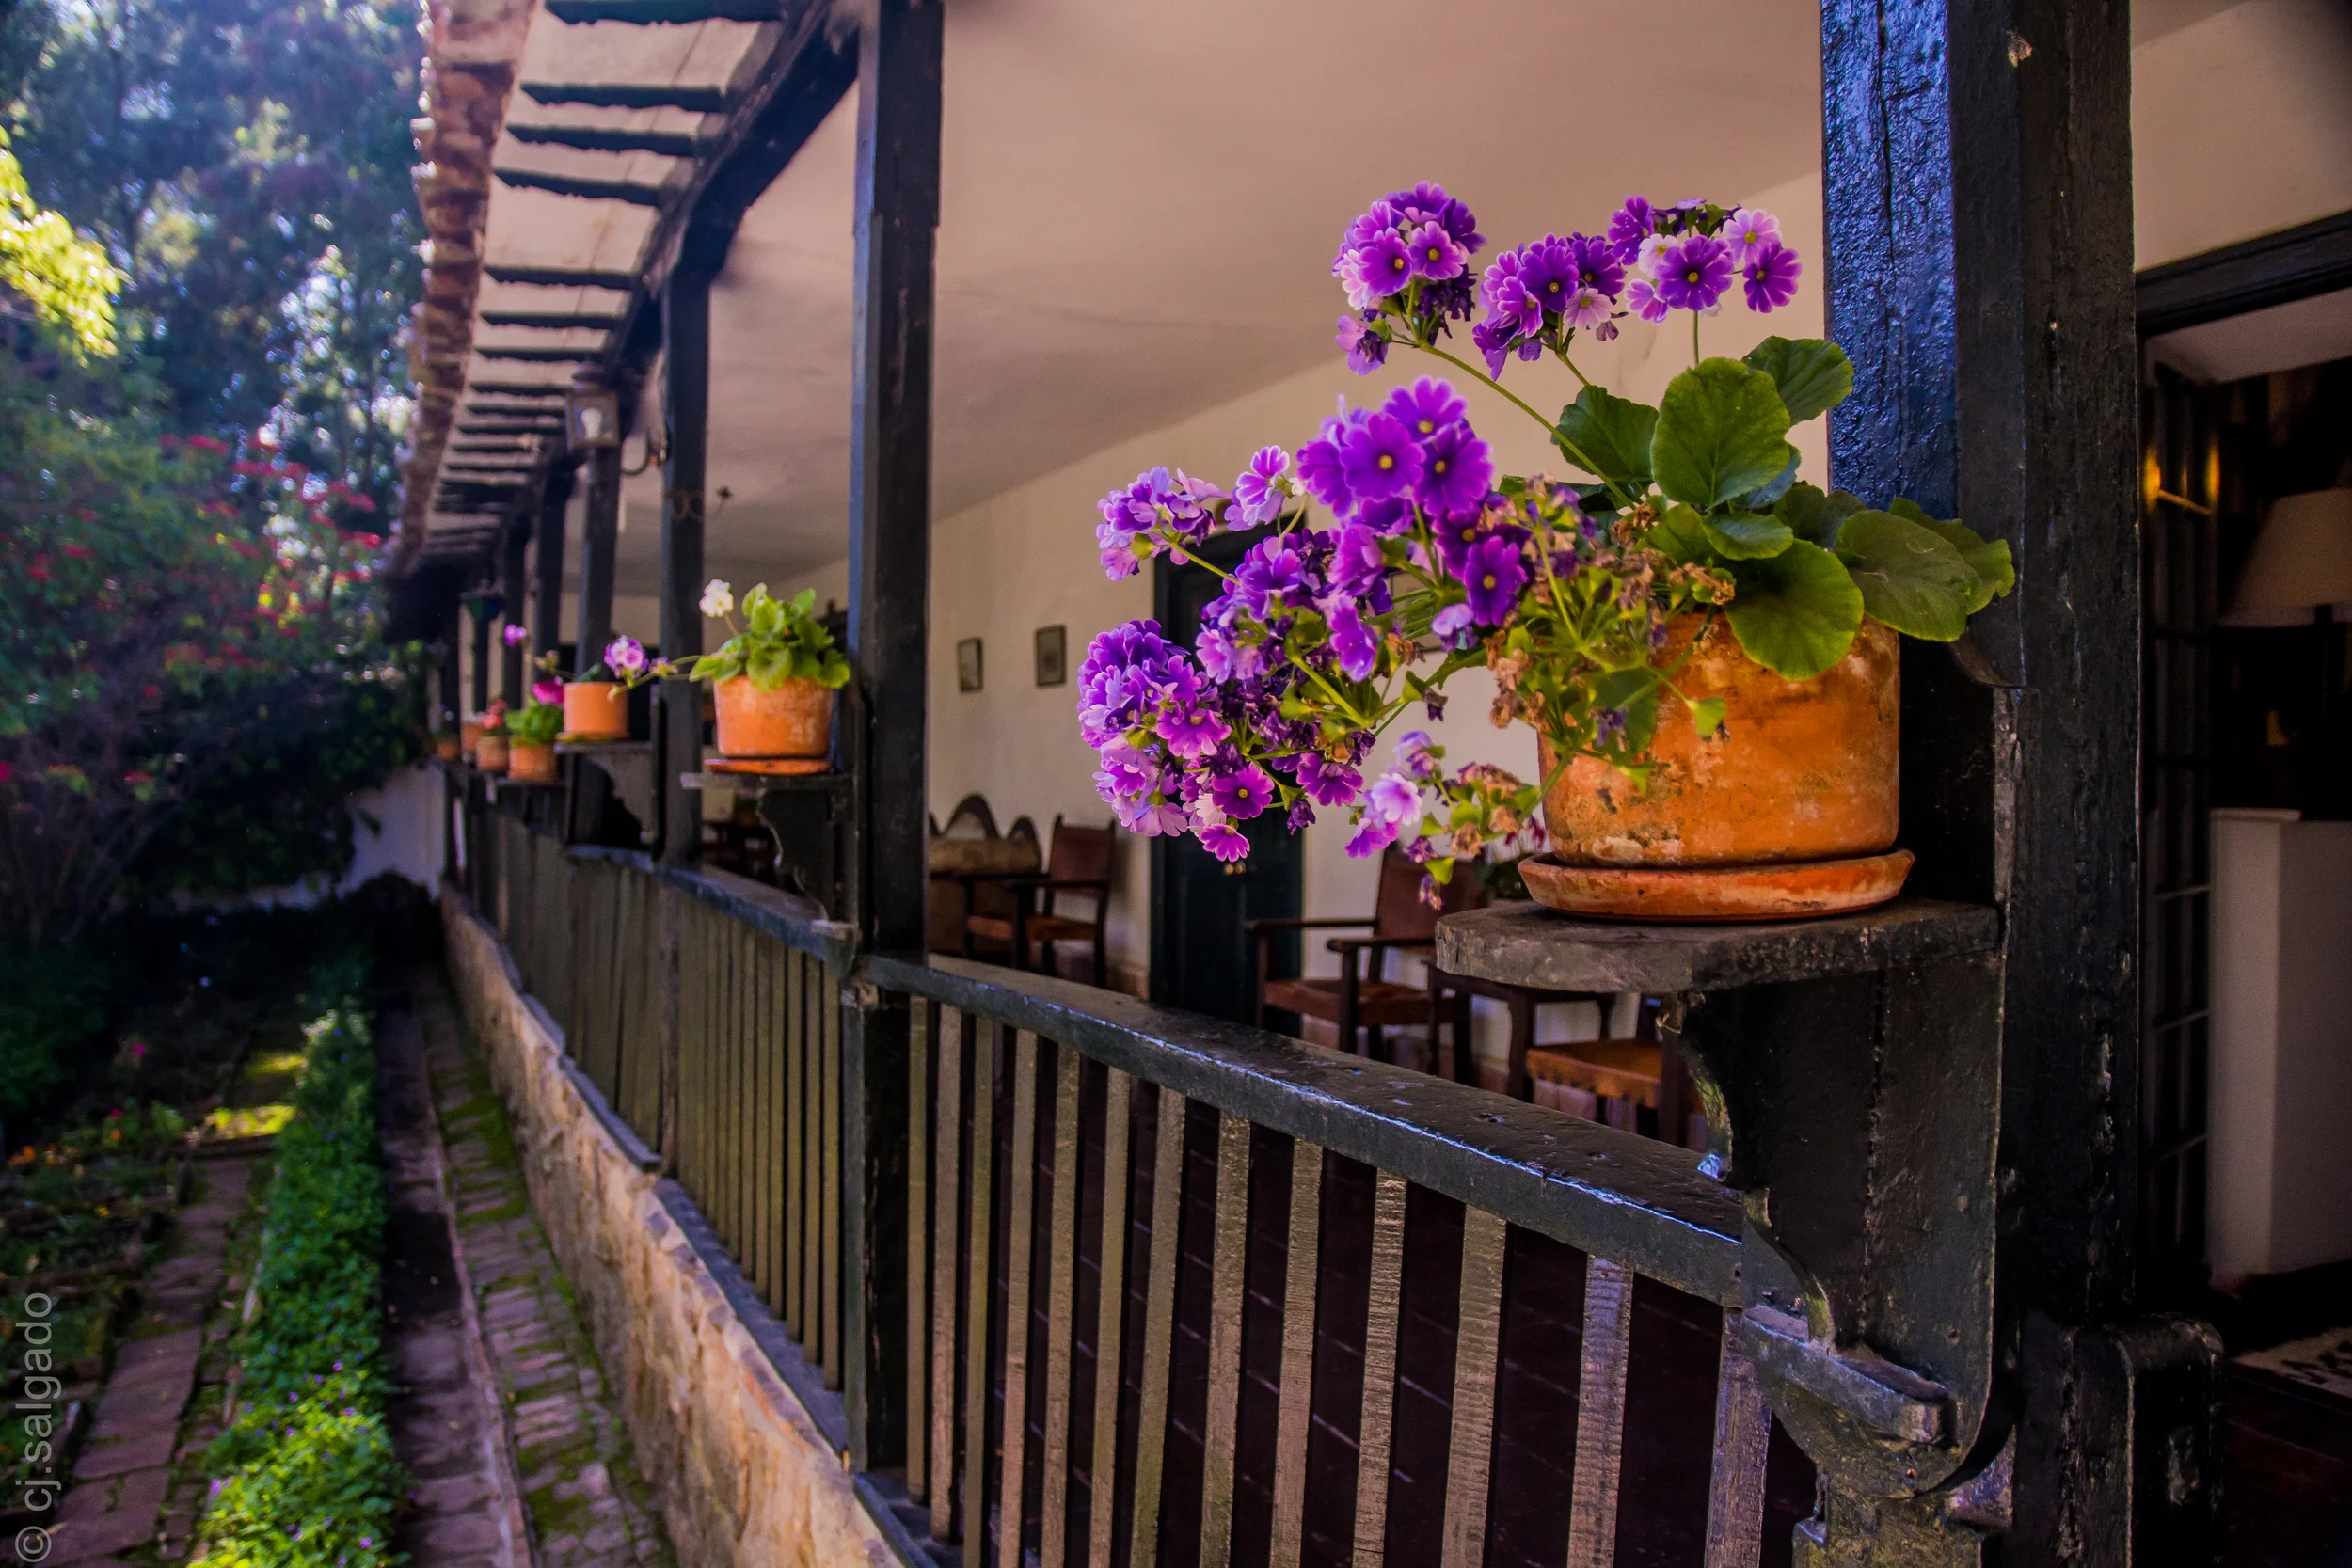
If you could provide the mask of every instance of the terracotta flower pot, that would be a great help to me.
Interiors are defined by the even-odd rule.
[[[628,736],[628,691],[617,682],[586,681],[565,683],[563,695],[564,725],[566,736],[585,740],[626,739]]]
[[[476,753],[483,732],[483,725],[477,721],[465,721],[461,724],[459,750],[461,754],[469,758]]]
[[[442,735],[435,737],[435,754],[440,761],[456,761],[461,753],[461,741],[458,736]]]
[[[508,749],[508,778],[519,782],[552,784],[557,779],[557,754],[552,744],[537,745],[513,742]]]
[[[475,766],[482,771],[491,773],[503,773],[509,766],[509,741],[503,734],[483,735],[478,741],[475,752]]]
[[[1577,911],[1635,918],[1740,919],[1818,913],[1879,902],[1898,892],[1911,857],[1892,849],[1899,827],[1899,644],[1894,631],[1867,620],[1845,659],[1804,682],[1788,680],[1747,659],[1728,626],[1718,620],[1675,679],[1685,696],[1726,700],[1726,722],[1714,737],[1700,739],[1686,709],[1670,695],[1661,700],[1646,790],[1626,774],[1586,757],[1575,760],[1546,794],[1545,812],[1554,863],[1529,877],[1530,891],[1549,904],[1539,875]],[[1678,658],[1707,622],[1693,615],[1674,623],[1661,662]]]
[[[746,676],[734,676],[715,684],[717,746],[725,757],[824,758],[829,752],[836,691],[811,680],[789,678],[772,690],[761,690]]]

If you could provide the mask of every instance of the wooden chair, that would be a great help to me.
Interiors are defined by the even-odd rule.
[[[1608,1102],[1606,1111],[1595,1117],[1628,1131],[1638,1131],[1637,1111],[1647,1108],[1655,1115],[1659,1140],[1679,1146],[1687,1142],[1693,1086],[1679,1054],[1656,1037],[1653,1006],[1645,1000],[1634,1038],[1596,1040],[1535,1047],[1526,1052],[1526,1070],[1534,1085],[1558,1085]]]
[[[1435,925],[1442,915],[1473,906],[1483,895],[1467,866],[1440,890],[1441,907],[1433,910],[1419,898],[1423,869],[1393,846],[1383,855],[1373,916],[1368,918],[1259,919],[1245,923],[1255,947],[1258,981],[1256,1022],[1263,1028],[1267,1010],[1285,1010],[1336,1023],[1342,1049],[1357,1053],[1359,1029],[1364,1031],[1363,1053],[1385,1061],[1383,1031],[1390,1027],[1436,1022],[1441,1012],[1454,1026],[1456,1044],[1467,1039],[1468,1000],[1457,996],[1452,1010],[1437,1006],[1428,989],[1387,978],[1391,952],[1434,953]],[[1270,941],[1284,932],[1369,927],[1369,936],[1330,939],[1327,947],[1341,957],[1341,974],[1335,977],[1268,977]]]
[[[1115,837],[1112,828],[1072,825],[1056,816],[1043,874],[967,874],[958,879],[967,886],[967,908],[977,911],[964,918],[963,956],[976,958],[978,945],[1008,951],[1012,968],[1027,970],[1033,946],[1041,968],[1050,973],[1052,948],[1062,942],[1090,942],[1093,985],[1104,986],[1106,978],[1105,927]],[[986,913],[979,896],[982,888],[1009,890],[1015,901],[1009,914]],[[1090,917],[1075,918],[1058,912],[1058,897],[1065,893],[1089,896],[1094,905]],[[1032,906],[1041,893],[1044,901],[1041,910]]]

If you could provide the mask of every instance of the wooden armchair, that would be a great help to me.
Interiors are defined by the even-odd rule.
[[[1364,1030],[1363,1053],[1385,1061],[1383,1031],[1391,1026],[1452,1022],[1456,1041],[1466,1040],[1469,1005],[1466,995],[1437,1004],[1427,989],[1387,978],[1391,952],[1434,953],[1434,933],[1438,918],[1479,902],[1480,891],[1467,865],[1440,890],[1441,907],[1433,910],[1419,899],[1423,868],[1392,846],[1383,857],[1373,916],[1356,919],[1260,919],[1245,923],[1255,945],[1258,980],[1256,1021],[1263,1028],[1268,1009],[1286,1010],[1336,1023],[1342,1050],[1358,1052],[1358,1031]],[[1370,935],[1331,939],[1327,946],[1341,957],[1341,974],[1335,977],[1270,978],[1267,974],[1270,942],[1275,936],[1291,931],[1369,927]]]
[[[1106,982],[1105,925],[1115,837],[1112,828],[1071,825],[1056,817],[1043,873],[1011,874],[971,873],[958,877],[967,889],[967,914],[963,927],[963,956],[977,957],[980,946],[1009,952],[1012,968],[1028,970],[1033,947],[1041,969],[1050,972],[1052,947],[1066,941],[1090,942],[1093,984],[1100,988]],[[1090,917],[1077,918],[1059,913],[1058,899],[1065,893],[1091,897],[1093,908]],[[986,888],[1003,889],[1013,896],[1009,913],[988,913],[979,895]],[[1042,908],[1034,907],[1039,894],[1043,895]]]

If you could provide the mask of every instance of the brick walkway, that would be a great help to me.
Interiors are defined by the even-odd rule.
[[[421,1043],[437,1116],[447,1188],[458,1216],[458,1249],[447,1279],[471,1287],[491,1385],[508,1414],[505,1442],[540,1568],[667,1567],[673,1561],[650,1489],[636,1471],[620,1412],[531,1208],[504,1113],[463,1038],[437,972],[419,974],[410,1050]],[[465,1410],[482,1407],[461,1391],[469,1376],[457,1358],[469,1349],[448,1322],[464,1307],[453,1288],[447,1307],[419,1312],[426,1320],[397,1361],[405,1377],[415,1376],[416,1418],[394,1429],[405,1459],[419,1477],[420,1521],[402,1544],[418,1568],[496,1563],[493,1512],[480,1441],[468,1434]],[[401,1244],[396,1235],[393,1268],[436,1255]],[[388,1149],[403,1132],[387,1105]],[[400,1034],[389,1017],[383,1037],[389,1056]]]

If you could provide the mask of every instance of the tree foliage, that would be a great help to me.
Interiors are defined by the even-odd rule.
[[[76,233],[62,214],[39,208],[34,202],[5,132],[0,132],[0,285],[24,304],[23,312],[77,356],[112,356],[116,347],[115,301],[123,277],[100,245]],[[5,296],[0,296],[0,314],[20,314]]]

